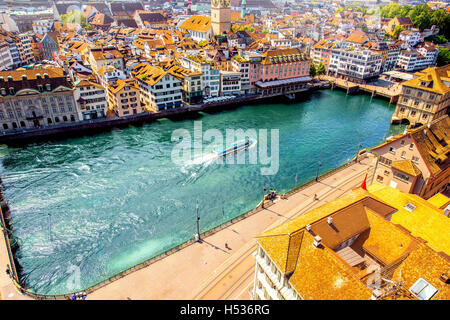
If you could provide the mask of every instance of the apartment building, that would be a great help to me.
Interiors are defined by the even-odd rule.
[[[56,32],[49,32],[44,35],[44,36],[41,41],[43,52],[43,58],[47,60],[53,60],[53,54],[59,50],[59,45],[58,36]]]
[[[419,300],[448,300],[450,296],[450,288],[447,282],[450,263],[448,256],[450,252],[448,245],[444,244],[446,235],[450,230],[450,222],[441,209],[415,195],[405,194],[388,186],[372,186],[368,188],[358,188],[329,203],[308,212],[303,215],[267,231],[256,237],[257,245],[254,284],[252,298],[258,300],[388,300],[394,299]]]
[[[32,39],[30,35],[27,33],[23,33],[17,35],[19,42],[18,48],[21,60],[21,64],[23,65],[27,65],[35,61],[34,56],[33,50],[31,44]]]
[[[81,117],[81,113],[74,99],[72,84],[69,83],[61,68],[49,68],[43,69],[4,71],[0,72],[0,129],[4,131],[21,128],[29,128],[44,127],[62,123],[79,121]]]
[[[409,46],[413,47],[417,45],[420,41],[423,41],[423,39],[419,30],[405,30],[399,33],[399,40],[401,40],[407,42]]]
[[[158,112],[177,108],[182,106],[182,88],[181,81],[169,73],[163,70],[162,68],[150,65],[146,63],[140,63],[132,69],[131,73],[137,80],[137,84],[140,91],[140,98],[141,102],[144,107],[153,111],[154,112]]]
[[[325,40],[321,40],[314,45],[313,46],[311,50],[311,58],[313,63],[317,66],[321,63],[325,66],[326,70],[328,70],[331,52],[331,50],[335,47],[336,43],[332,41]]]
[[[434,66],[436,62],[439,52],[439,47],[436,46],[430,43],[425,43],[424,45],[412,50],[402,50],[399,54],[398,61],[398,65],[401,69],[405,71],[410,72],[423,69]]]
[[[380,74],[382,65],[382,55],[378,52],[366,49],[360,49],[349,47],[336,47],[332,49],[328,71],[328,75],[345,79],[359,83],[363,83],[378,76]]]
[[[237,55],[232,58],[232,71],[241,74],[240,83],[241,87],[240,92],[242,94],[248,94],[250,91],[250,60],[241,55]]]
[[[196,56],[192,55],[188,55],[181,57],[179,61],[182,66],[195,72],[202,72],[202,89],[204,97],[215,97],[219,96],[220,82],[220,70],[216,63],[208,60],[199,55]]]
[[[242,87],[241,86],[241,78],[242,74],[240,72],[226,71],[221,70],[220,73],[220,95],[223,96],[240,95]]]
[[[82,115],[82,120],[87,120],[105,117],[107,113],[108,109],[107,94],[105,88],[99,84],[91,81],[85,80],[79,80],[74,83],[74,98]]]
[[[448,158],[450,154],[450,139],[446,136],[450,128],[450,120],[447,114],[424,126],[418,127],[402,134],[388,139],[386,142],[371,150],[378,158],[374,178],[374,182],[390,186],[404,192],[416,194],[426,199],[437,193],[447,189],[450,182],[450,162]]]
[[[124,71],[125,69],[124,57],[122,53],[116,48],[112,47],[103,47],[99,48],[90,48],[89,51],[88,60],[94,72],[97,72],[102,66],[106,66],[111,65],[120,70]]]
[[[118,80],[114,83],[110,84],[107,88],[108,102],[108,108],[118,117],[128,116],[130,115],[142,113],[147,111],[141,103],[140,96],[140,92],[139,88],[135,79],[129,78],[131,79]]]
[[[6,43],[1,43],[0,46],[0,71],[13,69],[12,68],[13,66],[13,62],[12,57],[10,51],[9,45]]]
[[[171,65],[164,69],[168,71],[167,72],[182,82],[181,83],[182,97],[182,101],[186,104],[197,104],[202,103],[203,99],[202,82],[202,76],[201,72],[194,72],[190,70],[177,65]]]
[[[450,103],[450,94],[449,79],[450,66],[428,68],[420,72],[416,72],[413,79],[406,81],[402,83],[402,91],[399,97],[396,108],[392,117],[392,122],[400,122],[407,119],[411,124],[427,124],[447,113]]]
[[[44,35],[52,30],[54,21],[52,20],[38,20],[33,22],[32,27],[34,33],[38,33],[39,34]]]
[[[400,51],[400,47],[396,45],[390,44],[388,44],[388,51],[387,55],[386,60],[382,67],[382,72],[390,71],[395,69],[397,65],[399,55]]]

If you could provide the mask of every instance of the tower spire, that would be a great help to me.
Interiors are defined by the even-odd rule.
[[[242,0],[241,7],[241,16],[243,19],[246,15],[246,0]]]

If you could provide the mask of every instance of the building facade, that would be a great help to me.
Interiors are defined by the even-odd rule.
[[[21,128],[36,128],[45,127],[57,124],[80,121],[81,113],[74,99],[72,83],[69,83],[61,68],[48,68],[46,69],[40,69],[17,71],[6,71],[0,72],[0,128],[4,131]]]
[[[222,35],[226,31],[230,31],[231,27],[231,15],[230,0],[211,0],[211,24],[214,35]]]
[[[450,80],[448,74],[450,71],[450,65],[441,67],[428,68],[420,72],[414,74],[415,78],[402,83],[402,91],[399,97],[396,108],[392,117],[392,122],[400,122],[406,120],[415,125],[420,124],[427,124],[447,113],[450,105],[450,89],[448,85]]]

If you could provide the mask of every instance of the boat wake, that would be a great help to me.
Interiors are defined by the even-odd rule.
[[[186,163],[187,166],[200,165],[208,165],[216,160],[221,163],[220,160],[224,157],[234,154],[238,152],[250,149],[258,143],[252,139],[247,139],[245,140],[239,141],[225,148],[216,148],[211,152],[203,154]]]

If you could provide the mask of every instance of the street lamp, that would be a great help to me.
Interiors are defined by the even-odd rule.
[[[358,147],[358,149],[355,159],[355,163],[359,162],[358,161],[358,157],[360,150],[362,146],[361,142]]]
[[[197,198],[196,205],[196,210],[197,220],[196,218],[197,229],[196,240],[199,241],[200,241],[200,236],[199,223],[200,219],[199,212],[199,207],[198,200]]]
[[[316,175],[315,181],[318,181],[319,169],[321,165],[321,162],[319,158],[318,163],[318,165]]]

